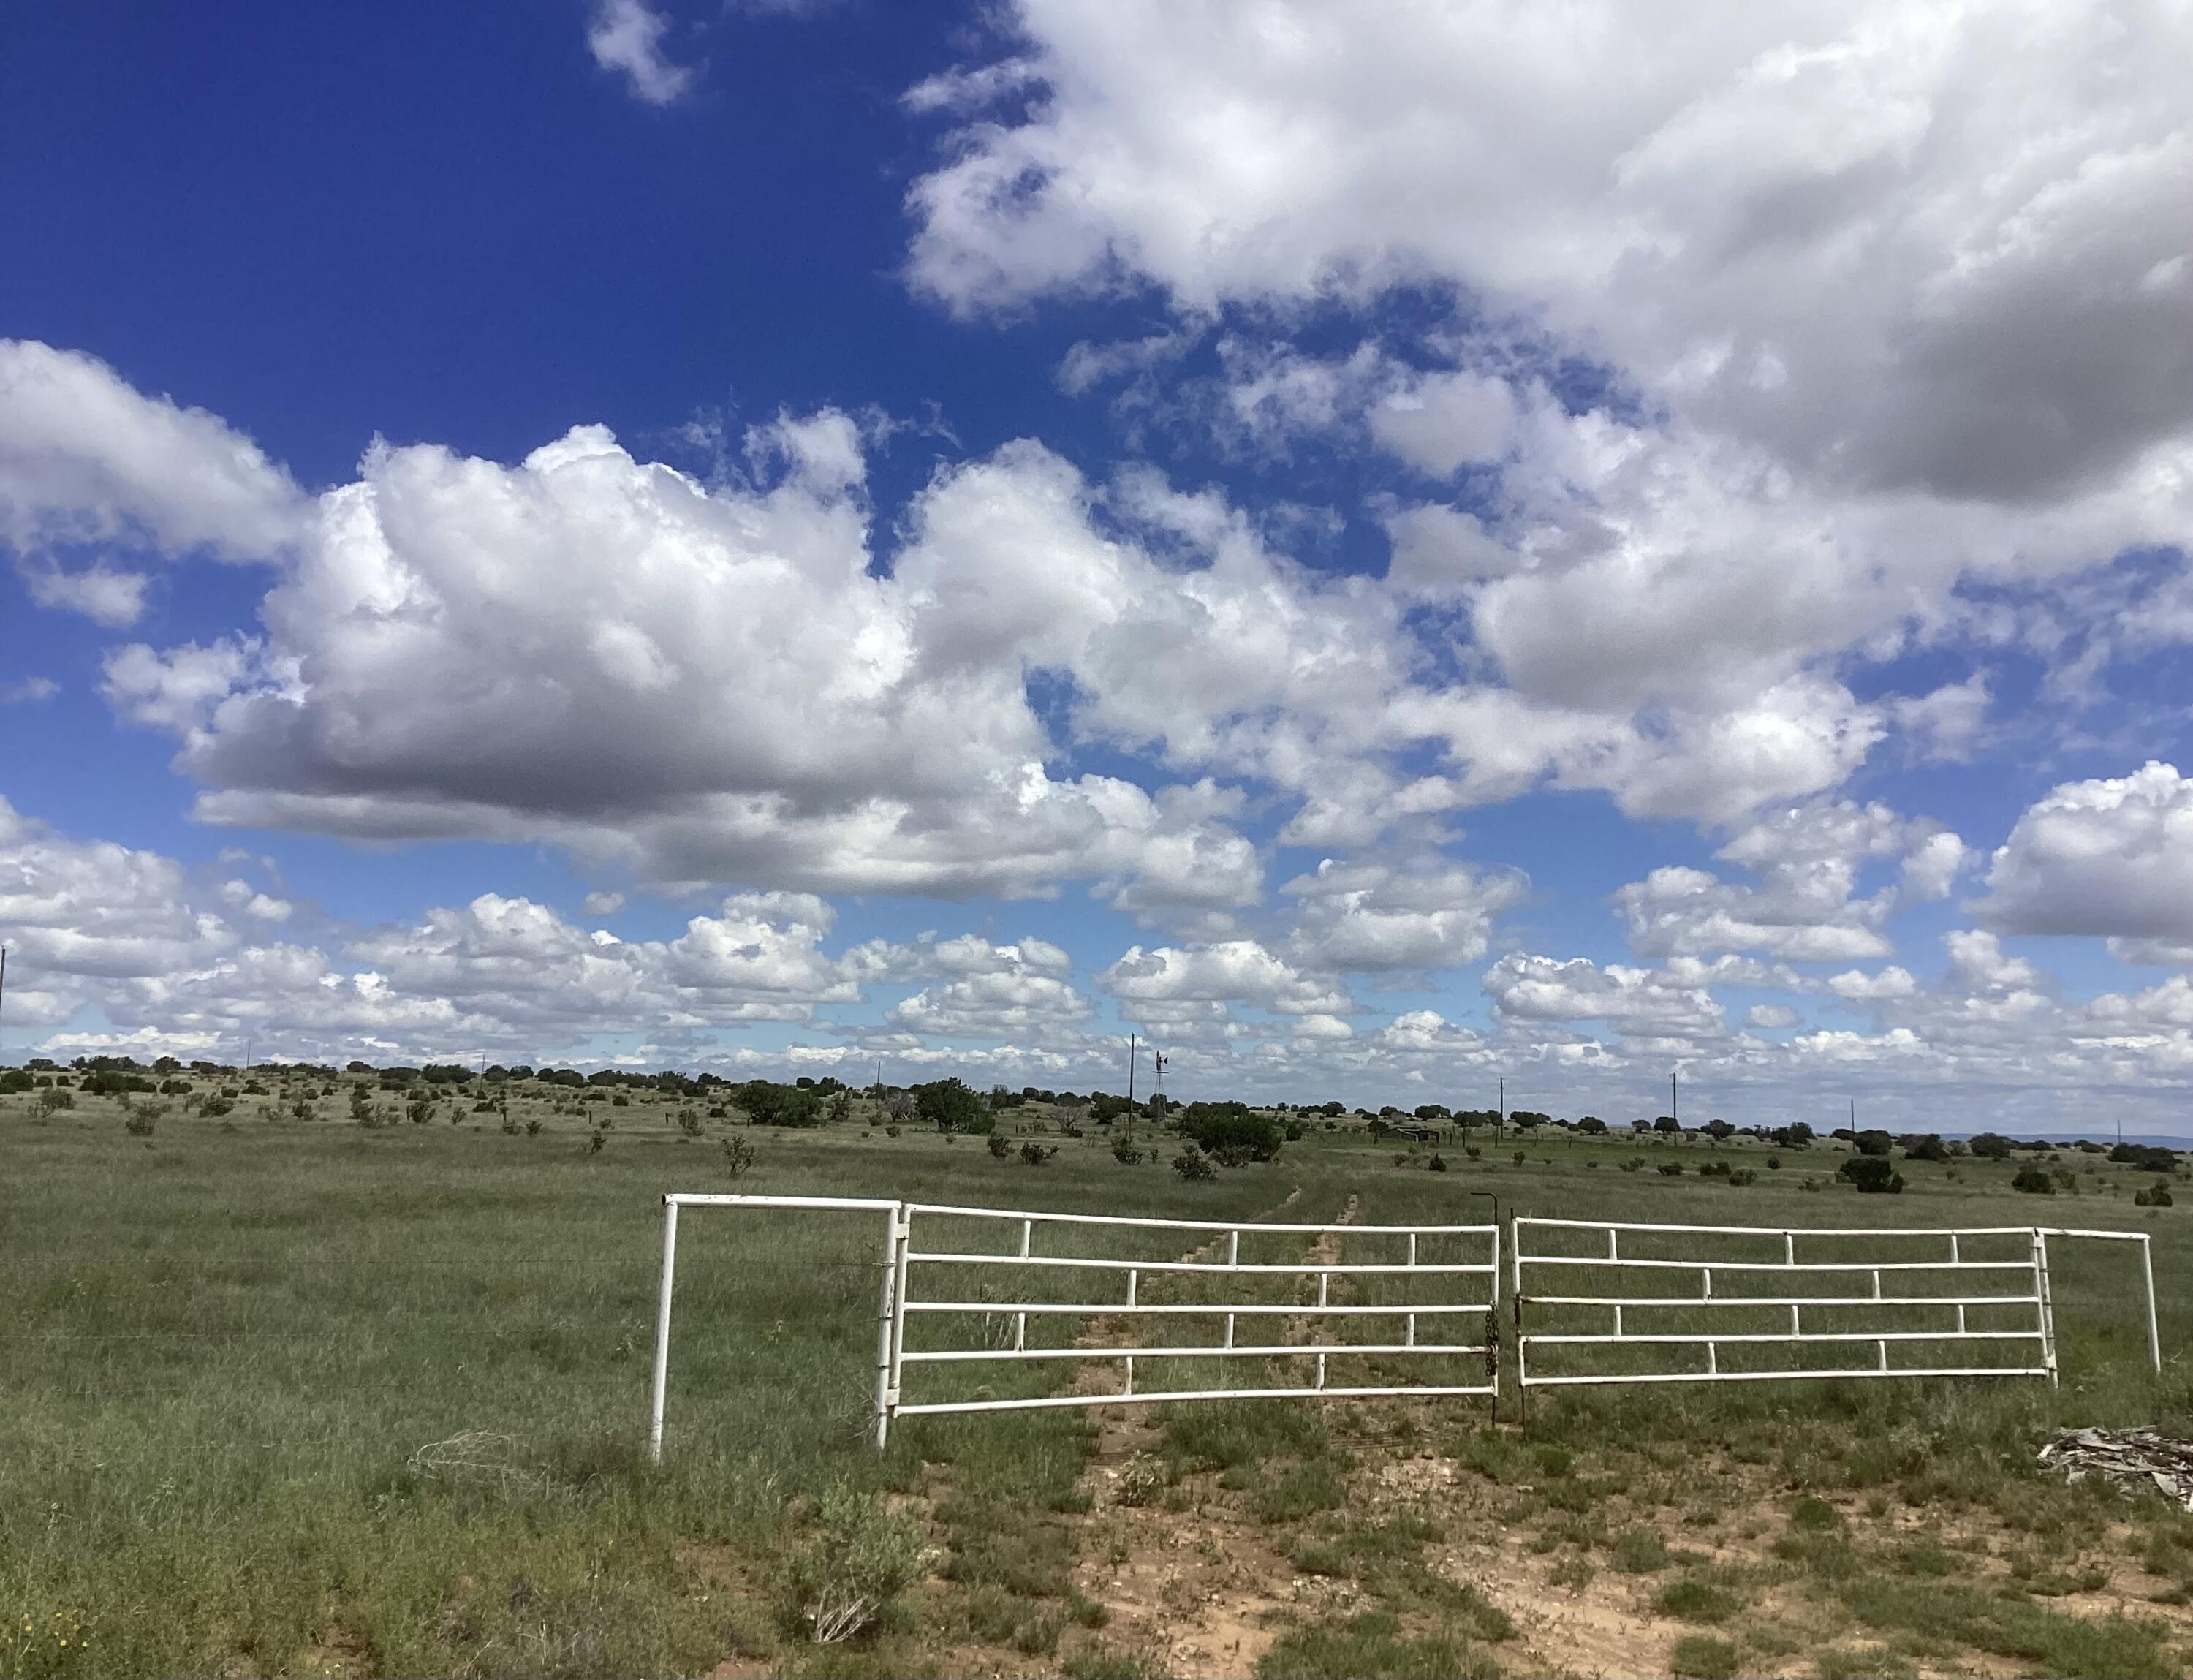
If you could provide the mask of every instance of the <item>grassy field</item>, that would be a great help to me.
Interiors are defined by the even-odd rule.
[[[135,1136],[110,1098],[42,1115],[20,1096],[0,1103],[0,1674],[1210,1673],[1421,1675],[1513,1671],[2163,1673],[2193,1657],[2193,1520],[2158,1499],[2127,1502],[2042,1476],[2032,1452],[2052,1426],[2150,1422],[2188,1432],[2193,1208],[2134,1208],[2144,1176],[2068,1153],[2075,1194],[2013,1195],[2007,1163],[1904,1164],[1905,1194],[1860,1198],[1832,1179],[1839,1154],[1729,1144],[1539,1138],[1426,1171],[1356,1130],[1314,1131],[1271,1161],[1188,1184],[1159,1161],[1122,1165],[1096,1127],[1039,1166],[910,1127],[891,1138],[864,1102],[849,1125],[786,1132],[716,1121],[685,1137],[668,1102],[586,1108],[564,1092],[518,1096],[504,1116],[446,1101],[430,1123],[359,1127],[347,1098],[269,1089],[217,1120],[171,1112]],[[1190,1217],[1468,1222],[1489,1206],[1543,1215],[1773,1224],[2053,1223],[2152,1230],[2167,1372],[2151,1379],[2130,1252],[2065,1244],[2053,1257],[2064,1382],[1761,1384],[1534,1394],[1525,1428],[1509,1395],[1495,1429],[1482,1402],[1267,1402],[902,1420],[885,1454],[867,1445],[878,1234],[873,1218],[691,1213],[683,1232],[668,1454],[657,1470],[644,1456],[661,1191],[731,1189],[722,1142],[734,1133],[758,1153],[736,1188]],[[807,1617],[834,1572],[911,1577],[855,1638],[819,1646]],[[1755,1169],[1752,1185],[1622,1167],[1719,1156]],[[1073,1386],[1070,1366],[972,1373],[998,1393]]]

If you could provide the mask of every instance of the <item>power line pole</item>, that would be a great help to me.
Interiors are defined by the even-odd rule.
[[[1136,1072],[1136,1055],[1137,1043],[1136,1035],[1131,1032],[1130,1043],[1130,1064],[1127,1098],[1131,1111],[1134,1102]]]
[[[1680,1132],[1680,1116],[1678,1084],[1678,1074],[1671,1070],[1670,1080],[1671,1092],[1670,1104],[1670,1118],[1675,1121]]]
[[[1499,1077],[1498,1087],[1499,1091],[1497,1115],[1496,1123],[1496,1143],[1504,1138],[1505,1103],[1503,1075]]]

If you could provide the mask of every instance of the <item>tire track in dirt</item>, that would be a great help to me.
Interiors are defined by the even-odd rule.
[[[1165,1432],[1146,1406],[1102,1408],[1096,1446],[1080,1481],[1092,1507],[1079,1524],[1076,1585],[1108,1613],[1107,1642],[1126,1648],[1173,1680],[1217,1680],[1250,1673],[1279,1636],[1282,1612],[1316,1618],[1358,1603],[1360,1595],[1348,1583],[1300,1575],[1261,1529],[1228,1502],[1199,1499],[1182,1510],[1168,1499],[1155,1461]],[[1127,1320],[1094,1319],[1079,1342],[1089,1346],[1122,1345],[1131,1339]],[[1320,1233],[1306,1251],[1310,1264],[1333,1264],[1340,1253],[1337,1233]],[[1112,1378],[1108,1369],[1085,1365],[1076,1382],[1082,1393]],[[1183,1253],[1183,1259],[1214,1259],[1224,1239],[1217,1237]],[[1266,1222],[1299,1200],[1300,1188],[1251,1222]],[[1288,1320],[1290,1341],[1308,1334],[1312,1320]],[[1337,1223],[1354,1223],[1360,1202],[1352,1194]]]

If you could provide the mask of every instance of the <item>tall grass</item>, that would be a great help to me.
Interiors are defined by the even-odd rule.
[[[685,1138],[667,1111],[626,1110],[598,1153],[579,1119],[512,1136],[494,1122],[414,1127],[169,1116],[146,1139],[90,1101],[72,1113],[0,1115],[0,1616],[40,1632],[0,1647],[0,1671],[268,1672],[341,1665],[387,1672],[577,1673],[707,1669],[729,1652],[787,1650],[782,1562],[825,1489],[895,1490],[948,1465],[970,1582],[994,1585],[1031,1557],[1024,1585],[1072,1608],[1043,1511],[1068,1510],[1089,1434],[1071,1413],[905,1420],[884,1455],[867,1445],[879,1232],[873,1217],[690,1213],[683,1221],[667,1459],[658,1470],[643,1454],[661,1191],[730,1187],[713,1138]],[[1038,1167],[928,1134],[862,1137],[856,1125],[818,1133],[753,1133],[760,1159],[736,1188],[1223,1219],[1273,1217],[1322,1222],[1356,1195],[1363,1223],[1479,1221],[1489,1188],[1528,1213],[1733,1223],[2029,1223],[2040,1214],[2155,1230],[2167,1351],[2193,1331],[2185,1210],[2138,1210],[2121,1196],[2019,1197],[1969,1165],[1965,1183],[1915,1164],[1902,1198],[1801,1193],[1789,1170],[1748,1189],[1611,1170],[1631,1145],[1529,1144],[1530,1162],[1408,1173],[1360,1137],[1314,1133],[1275,1162],[1188,1184],[1160,1165],[1122,1166],[1095,1132]],[[1980,1453],[2029,1454],[2031,1431],[2053,1421],[2129,1421],[2184,1410],[2183,1371],[2151,1381],[2126,1255],[2064,1243],[2053,1253],[2064,1385],[1875,1384],[1534,1395],[1532,1429],[1549,1440],[1716,1438],[1887,1477],[1979,1476]],[[1039,1392],[1070,1372],[1035,1363],[924,1370],[930,1391]],[[1044,1287],[1095,1310],[1117,1298],[1118,1275],[1059,1271]],[[1194,1233],[1100,1236],[1119,1254],[1176,1259]],[[418,1449],[475,1431],[507,1441],[463,1466]],[[930,1346],[999,1335],[977,1319],[922,1327]],[[1178,1275],[1143,1287],[1190,1299],[1227,1282]],[[1298,1256],[1304,1239],[1245,1240],[1244,1259]],[[930,1295],[956,1273],[982,1288],[984,1268],[936,1267]],[[1452,1415],[1474,1429],[1483,1402],[1463,1402]],[[1335,1660],[1303,1647],[1303,1672]],[[980,1240],[1010,1247],[1016,1226]]]

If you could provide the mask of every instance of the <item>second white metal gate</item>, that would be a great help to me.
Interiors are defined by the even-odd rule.
[[[2058,1377],[2048,1239],[2052,1236],[2135,1241],[2141,1245],[2150,1359],[2161,1370],[2151,1272],[2145,1234],[2045,1228],[1779,1228],[1662,1224],[1517,1217],[1514,1222],[1509,1282],[1516,1323],[1516,1373],[1520,1387],[1843,1378],[1982,1376]]]

